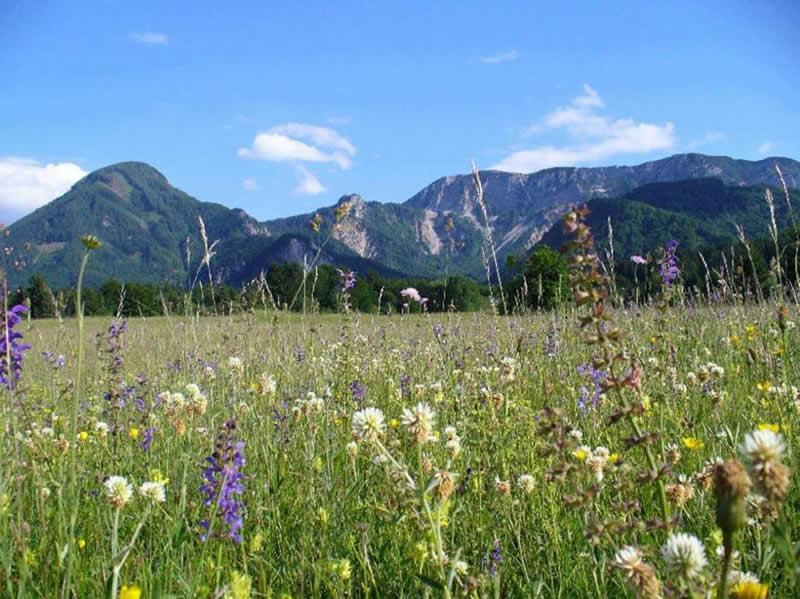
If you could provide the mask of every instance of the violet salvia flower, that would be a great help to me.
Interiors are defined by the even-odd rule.
[[[237,499],[244,491],[243,481],[244,476],[241,470],[245,463],[243,452],[245,442],[235,439],[236,421],[232,419],[223,425],[215,443],[215,451],[206,459],[207,465],[203,474],[206,483],[199,488],[204,495],[204,505],[214,508],[209,519],[201,521],[200,526],[206,530],[201,537],[203,541],[218,534],[211,528],[221,520],[229,529],[224,536],[238,543],[243,542],[240,531],[243,525],[242,512],[245,504]]]
[[[24,357],[23,352],[31,348],[29,344],[23,344],[18,342],[22,337],[21,333],[12,328],[22,320],[18,314],[27,310],[23,305],[16,305],[8,311],[0,329],[0,384],[4,385],[9,389],[13,389],[21,374],[22,368],[21,364]]]
[[[593,384],[593,394],[590,394],[589,390],[584,386],[581,387],[582,394],[577,403],[579,409],[585,412],[591,397],[591,404],[596,407],[599,400],[599,396],[603,393],[602,381],[607,377],[607,373],[597,369],[590,363],[577,366],[578,373],[583,376],[590,377]]]
[[[337,272],[340,278],[341,291],[343,292],[351,289],[356,285],[355,271],[344,271],[337,268]]]
[[[154,427],[148,427],[144,432],[144,438],[140,445],[145,453],[149,453],[151,442],[152,444],[153,437]]]
[[[359,402],[363,400],[366,394],[366,390],[363,384],[359,380],[355,380],[349,384],[349,388],[355,402]]]
[[[489,556],[490,560],[490,575],[493,579],[496,575],[496,569],[498,565],[502,564],[503,560],[503,553],[502,548],[500,544],[499,539],[495,539],[494,544]]]
[[[677,265],[677,261],[676,250],[678,245],[677,241],[673,239],[667,243],[665,247],[661,250],[661,255],[659,259],[659,273],[663,282],[667,288],[671,288],[673,282],[680,274],[680,270]]]

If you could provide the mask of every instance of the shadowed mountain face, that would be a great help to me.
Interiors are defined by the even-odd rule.
[[[484,271],[480,250],[485,236],[491,233],[500,257],[524,253],[546,233],[570,205],[593,199],[632,202],[696,220],[722,218],[728,200],[707,202],[707,195],[716,193],[712,187],[659,189],[657,201],[643,202],[627,194],[649,184],[713,178],[731,188],[759,185],[781,185],[774,165],[778,163],[790,188],[800,186],[800,163],[782,157],[754,162],[686,153],[632,167],[554,168],[526,175],[493,171],[480,172],[490,228],[478,204],[471,174],[439,179],[402,204],[367,202],[357,195],[343,196],[339,203],[348,203],[349,213],[332,232],[335,205],[317,211],[323,218],[319,233],[311,233],[308,214],[260,223],[241,210],[197,200],[170,185],[162,174],[145,163],[131,162],[117,164],[95,171],[74,185],[72,190],[13,224],[6,242],[18,251],[29,241],[32,249],[24,253],[26,266],[18,272],[8,268],[11,285],[24,283],[33,272],[42,272],[53,287],[75,283],[81,251],[79,236],[90,232],[104,240],[104,247],[93,255],[87,283],[94,285],[112,276],[120,280],[184,284],[193,280],[204,252],[197,217],[204,219],[209,244],[219,239],[211,264],[215,279],[235,285],[250,279],[274,261],[310,262],[322,240],[332,235],[320,259],[363,272],[373,270],[386,275],[440,276],[459,273],[480,277]],[[616,203],[610,213],[624,220],[624,210]],[[746,201],[758,202],[759,189],[746,194]]]
[[[768,236],[771,219],[770,209],[766,200],[766,189],[772,190],[776,223],[779,229],[792,227],[792,220],[783,189],[764,185],[729,186],[718,179],[704,178],[665,183],[655,183],[642,186],[618,198],[596,198],[589,203],[590,211],[587,222],[594,234],[597,246],[608,248],[609,219],[612,223],[614,246],[617,259],[627,260],[633,254],[644,255],[675,238],[682,249],[728,246],[738,244],[737,225],[748,239]],[[568,240],[559,222],[542,237],[541,242],[557,249]],[[793,206],[799,206],[800,192],[793,188],[790,192],[790,201]]]

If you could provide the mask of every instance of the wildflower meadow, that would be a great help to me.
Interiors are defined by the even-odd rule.
[[[154,317],[27,320],[24,306],[6,306],[3,325],[0,460],[0,594],[4,597],[116,598],[487,597],[737,597],[741,599],[795,597],[800,569],[800,493],[794,483],[800,408],[796,295],[788,288],[760,301],[730,292],[704,297],[682,287],[673,243],[659,257],[660,289],[646,301],[630,302],[615,296],[609,275],[601,269],[581,209],[568,213],[571,298],[550,311],[428,313],[417,289],[402,291],[410,306],[404,314],[361,314],[350,309],[347,297],[357,275],[343,271],[339,314],[294,313],[258,306],[207,317],[187,309]],[[81,275],[101,242],[87,238]]]

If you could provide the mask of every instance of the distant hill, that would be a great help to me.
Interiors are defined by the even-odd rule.
[[[323,219],[319,234],[312,234],[308,224],[314,213],[260,222],[240,210],[197,200],[170,185],[161,173],[143,162],[126,162],[99,169],[75,184],[70,191],[13,224],[7,243],[18,249],[31,242],[24,270],[8,272],[12,285],[25,283],[32,273],[41,271],[53,286],[74,284],[81,252],[79,236],[92,232],[105,242],[104,248],[93,255],[87,281],[94,285],[112,276],[121,280],[183,284],[192,279],[203,253],[196,218],[203,217],[210,241],[220,239],[212,265],[217,281],[237,285],[253,277],[275,260],[310,261],[335,221],[333,205],[317,210]],[[790,187],[800,187],[800,163],[786,158],[771,158],[755,162],[695,154],[683,154],[630,167],[554,168],[530,174],[481,171],[492,234],[501,260],[510,254],[523,255],[546,234],[572,204],[591,200],[599,219],[605,209],[614,222],[615,236],[629,248],[652,240],[654,246],[660,234],[678,236],[676,229],[692,231],[704,241],[730,238],[730,221],[741,217],[760,226],[764,203],[757,185],[779,185],[774,165],[779,164]],[[477,202],[471,174],[440,178],[403,203],[368,202],[354,193],[340,199],[350,205],[350,214],[333,233],[321,256],[322,261],[366,272],[374,270],[385,276],[443,276],[447,274],[464,274],[478,278],[485,276],[480,252],[487,229]],[[702,178],[698,186],[659,187],[650,184],[675,182]],[[642,226],[625,234],[624,221],[638,221]]]
[[[586,222],[592,229],[598,246],[607,247],[609,217],[612,223],[615,254],[622,259],[634,254],[645,254],[675,238],[683,249],[724,246],[738,243],[736,225],[740,225],[748,239],[768,236],[771,216],[765,198],[766,185],[733,186],[725,184],[718,179],[706,178],[676,182],[647,184],[618,198],[596,198],[588,203],[590,212]],[[780,230],[792,226],[783,189],[772,187],[776,222]],[[560,223],[553,226],[540,241],[556,249],[567,241]],[[800,209],[800,191],[793,189],[790,193],[792,204]]]

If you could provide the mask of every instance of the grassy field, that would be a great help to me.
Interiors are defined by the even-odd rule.
[[[243,314],[212,318],[161,318],[85,321],[83,362],[78,370],[78,327],[76,321],[22,321],[15,328],[29,345],[15,389],[4,391],[0,492],[0,594],[5,597],[423,597],[598,597],[709,596],[720,579],[725,536],[717,523],[718,505],[748,505],[730,565],[732,597],[763,597],[763,585],[736,584],[759,579],[772,597],[795,597],[799,494],[795,485],[785,494],[785,465],[795,471],[798,422],[797,305],[780,317],[774,304],[695,307],[679,302],[670,307],[614,311],[625,355],[605,377],[589,364],[598,346],[586,344],[575,307],[553,314],[499,317],[484,313],[406,316]],[[714,493],[715,460],[738,458],[750,469],[752,489],[745,495]],[[744,438],[760,428],[766,431],[749,440],[774,447],[768,465]],[[627,383],[600,393],[612,375]]]

